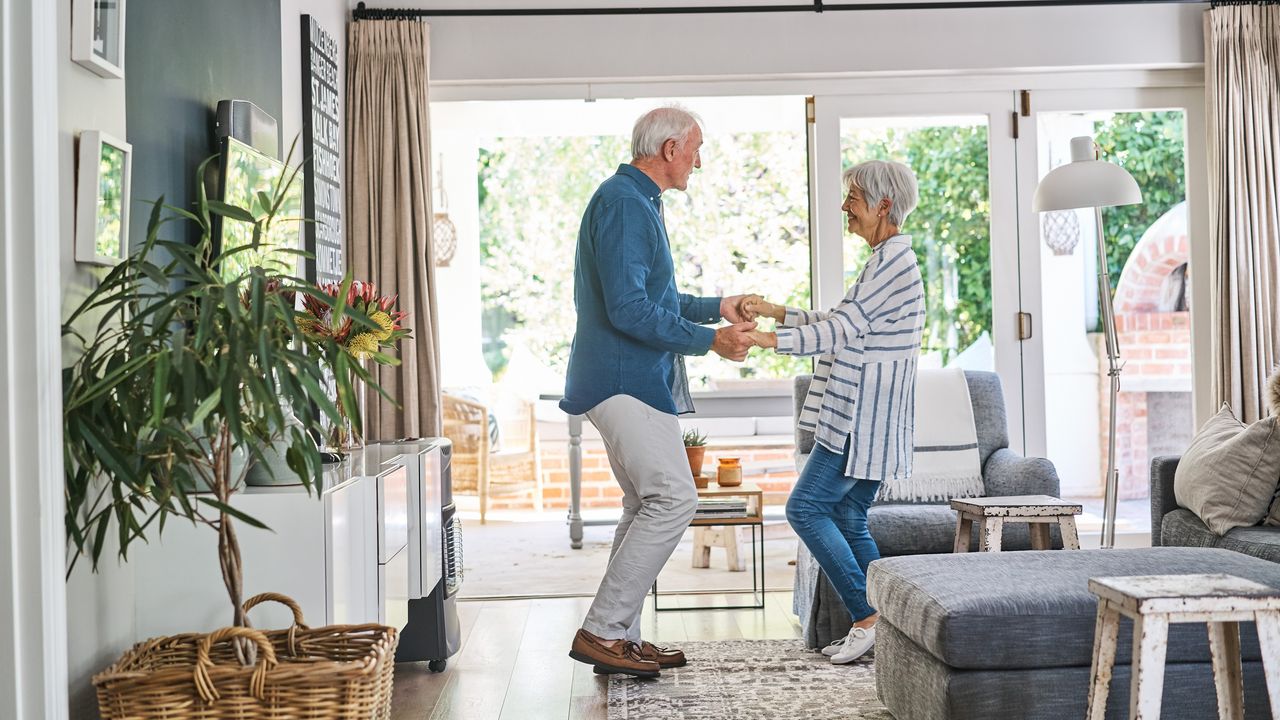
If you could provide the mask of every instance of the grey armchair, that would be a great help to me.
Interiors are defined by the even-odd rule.
[[[973,408],[986,497],[1039,494],[1058,496],[1059,479],[1052,462],[1041,458],[1026,458],[1009,448],[1006,413],[1001,384],[998,376],[992,372],[966,371],[965,375]],[[913,503],[876,503],[868,514],[869,527],[882,556],[951,553],[957,522],[956,514],[946,501]],[[804,546],[799,543],[793,607],[803,626],[806,643],[810,648],[821,647],[848,632],[851,620],[842,602]],[[1031,549],[1028,525],[1014,524],[1005,528],[1003,547],[1007,549]],[[801,468],[814,444],[813,434],[796,427],[797,468]],[[795,418],[808,391],[812,375],[796,377],[793,392]],[[1061,548],[1061,536],[1054,525],[1051,530],[1054,547]],[[971,537],[971,548],[977,550],[978,538],[976,526]]]

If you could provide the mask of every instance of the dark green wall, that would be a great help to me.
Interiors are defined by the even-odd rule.
[[[278,121],[282,119],[281,16],[279,0],[129,0],[127,5],[126,80],[127,141],[133,145],[132,206],[131,239],[136,244],[144,239],[151,202],[163,194],[167,203],[187,208],[197,197],[195,172],[200,162],[217,152],[213,131],[217,101],[225,99],[250,100]]]

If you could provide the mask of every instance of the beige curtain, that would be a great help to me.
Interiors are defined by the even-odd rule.
[[[410,20],[361,20],[349,24],[347,92],[347,189],[349,266],[354,277],[374,282],[384,294],[399,293],[398,308],[410,313],[405,322],[413,336],[399,347],[400,366],[376,368],[375,377],[400,408],[370,390],[365,397],[365,439],[371,441],[440,435],[439,350],[432,244],[432,222],[428,86],[429,28],[426,23]]]
[[[1210,277],[1215,308],[1212,319],[1215,406],[1226,401],[1248,423],[1265,415],[1264,381],[1280,359],[1280,189],[1277,178],[1280,166],[1280,7],[1257,4],[1217,7],[1205,12],[1205,61],[1212,258]]]

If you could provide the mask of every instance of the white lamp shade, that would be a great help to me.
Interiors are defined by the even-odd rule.
[[[1120,166],[1094,158],[1092,138],[1086,136],[1071,139],[1073,161],[1055,168],[1046,175],[1037,187],[1033,201],[1033,210],[1037,212],[1074,209],[1089,207],[1105,207],[1142,203],[1141,190],[1133,177]]]

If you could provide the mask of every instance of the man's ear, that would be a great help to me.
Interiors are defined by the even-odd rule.
[[[673,139],[669,139],[664,142],[662,147],[663,157],[667,162],[673,160],[676,154],[677,146],[677,141]]]

